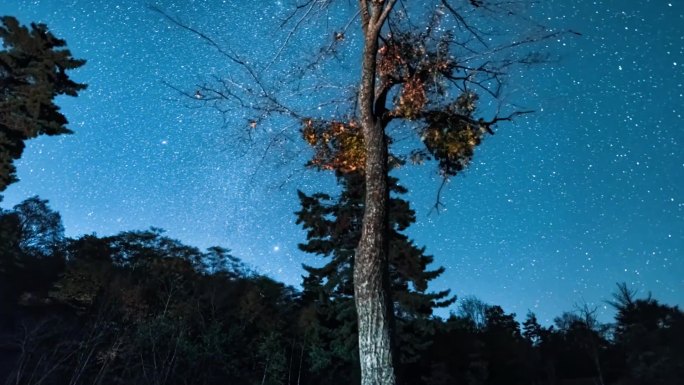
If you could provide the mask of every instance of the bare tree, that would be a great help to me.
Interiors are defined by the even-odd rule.
[[[291,28],[275,49],[273,57],[257,67],[237,52],[220,44],[210,36],[162,10],[154,9],[174,24],[192,33],[215,49],[235,67],[235,74],[197,85],[194,90],[186,91],[179,87],[173,87],[195,101],[213,106],[227,116],[239,109],[253,115],[247,122],[247,138],[253,138],[268,118],[278,114],[294,120],[296,124],[273,130],[269,144],[292,139],[292,128],[296,127],[315,152],[308,166],[342,173],[355,171],[364,173],[366,191],[362,233],[354,258],[355,303],[358,317],[359,353],[363,385],[395,385],[392,342],[392,312],[388,286],[388,173],[393,166],[434,160],[444,181],[438,191],[435,207],[439,208],[442,189],[447,181],[466,167],[484,136],[492,133],[496,124],[530,112],[504,102],[502,88],[506,75],[515,65],[539,63],[544,57],[526,47],[540,41],[556,38],[571,31],[550,31],[518,13],[522,2],[489,0],[467,1],[431,0],[422,5],[396,0],[360,0],[352,11],[347,3],[331,0],[305,0],[296,3],[282,24]],[[289,106],[289,98],[311,85],[311,78],[302,81],[305,71],[315,72],[327,58],[336,58],[355,24],[359,25],[360,67],[353,98],[344,97],[318,105],[303,112]],[[304,24],[322,14],[328,19],[329,11],[337,6],[347,11],[347,16],[329,35],[329,39],[311,60],[300,60],[290,72],[301,77],[295,81],[272,84],[274,76],[267,77]],[[408,132],[418,146],[405,154],[398,153],[405,147],[389,150],[393,141],[391,130]],[[523,22],[528,27],[525,36],[511,36],[511,26]],[[312,78],[320,83],[307,89],[321,92],[331,86],[322,82],[319,74]],[[488,118],[478,108],[478,99],[487,98]],[[339,103],[350,102],[347,112],[340,113]],[[485,21],[490,16],[498,19]]]
[[[488,308],[491,308],[485,302],[474,296],[468,296],[459,300],[459,306],[457,311],[457,315],[466,319],[470,320],[477,329],[483,329],[486,323],[486,313]]]
[[[576,312],[580,319],[582,324],[586,329],[584,330],[582,343],[590,356],[593,364],[596,371],[598,384],[605,385],[601,359],[601,352],[602,346],[609,331],[610,326],[599,322],[596,315],[598,309],[584,302],[582,305],[576,305]]]

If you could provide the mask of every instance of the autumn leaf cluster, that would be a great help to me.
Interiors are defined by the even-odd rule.
[[[485,134],[493,134],[491,128],[494,122],[477,117],[477,104],[479,97],[473,80],[479,75],[459,63],[452,53],[453,37],[449,32],[442,32],[440,36],[434,36],[436,28],[424,33],[392,33],[383,38],[377,56],[375,117],[386,127],[393,121],[402,122],[413,130],[422,143],[419,147],[411,150],[408,159],[391,158],[401,161],[408,160],[415,164],[421,164],[427,160],[435,160],[443,177],[454,176],[465,168],[473,157],[475,148],[480,144]],[[344,173],[363,170],[365,165],[365,149],[360,123],[353,119],[328,121],[307,118],[302,121],[301,135],[315,152],[307,165],[322,170],[332,170]]]
[[[435,48],[430,49],[426,43],[426,36],[404,33],[405,34],[390,35],[379,50],[377,67],[382,88],[390,89],[396,85],[402,86],[394,101],[394,109],[391,113],[394,117],[409,120],[419,119],[434,94],[443,95],[445,91],[443,80],[452,73],[455,67],[455,61],[449,57],[449,51],[446,37],[439,41]]]
[[[314,150],[314,155],[308,166],[324,170],[335,170],[346,173],[364,169],[365,161],[365,151],[362,134],[358,123],[352,119],[349,123],[334,121],[319,121],[305,118],[301,132],[304,139]]]

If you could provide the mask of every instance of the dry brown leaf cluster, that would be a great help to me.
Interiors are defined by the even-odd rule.
[[[314,156],[308,165],[324,170],[333,170],[346,173],[363,170],[365,165],[365,152],[362,133],[357,122],[351,121],[347,123],[335,121],[315,121],[311,119],[305,119],[303,123],[302,136],[314,150]]]

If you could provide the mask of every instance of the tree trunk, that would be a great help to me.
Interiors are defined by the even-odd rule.
[[[377,17],[381,8],[377,6],[371,12],[370,20],[375,22],[366,24],[361,83],[359,93],[360,124],[363,132],[366,158],[365,171],[365,209],[361,237],[356,251],[354,265],[354,278],[355,300],[358,322],[359,353],[362,385],[395,385],[395,379],[391,338],[391,310],[388,286],[388,212],[389,196],[387,179],[388,169],[388,146],[382,119],[377,115],[383,111],[376,111],[375,100],[376,57],[378,49],[378,36],[381,23]]]
[[[355,301],[358,319],[359,353],[361,368],[362,385],[393,385],[395,382],[392,357],[390,324],[392,315],[389,304],[389,293],[387,289],[387,220],[388,216],[387,207],[388,200],[387,177],[387,148],[383,130],[376,128],[375,138],[365,135],[367,145],[376,142],[381,143],[376,151],[369,151],[366,169],[366,187],[365,210],[362,233],[355,257],[354,270]]]

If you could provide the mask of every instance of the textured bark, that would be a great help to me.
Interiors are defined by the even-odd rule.
[[[387,179],[388,175],[388,145],[384,130],[385,126],[382,117],[384,106],[376,106],[375,99],[376,57],[378,50],[378,37],[382,26],[394,2],[372,1],[370,3],[360,0],[364,38],[364,45],[361,82],[358,96],[360,120],[363,133],[366,156],[365,175],[366,192],[365,207],[361,237],[356,251],[354,265],[354,279],[355,299],[358,321],[359,353],[362,385],[395,385],[391,336],[391,311],[388,286],[388,212],[389,196]]]
[[[361,369],[362,385],[395,385],[391,339],[391,313],[389,304],[387,247],[388,243],[387,233],[388,221],[387,148],[384,132],[380,124],[376,123],[369,129],[364,131],[366,143],[376,145],[376,151],[367,151],[365,209],[362,232],[354,262],[354,282],[356,307],[358,319],[359,353]]]

